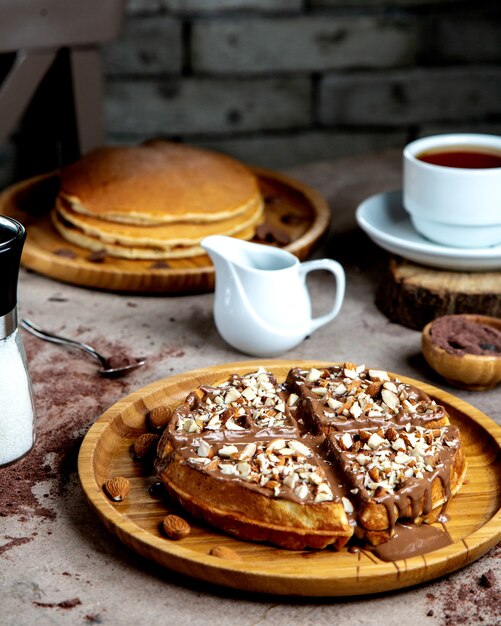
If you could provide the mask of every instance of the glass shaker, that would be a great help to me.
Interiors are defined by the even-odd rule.
[[[24,456],[33,447],[35,439],[35,414],[31,384],[26,364],[26,359],[21,337],[18,332],[17,315],[17,287],[21,253],[26,235],[24,227],[16,220],[0,215],[0,467],[7,465]]]

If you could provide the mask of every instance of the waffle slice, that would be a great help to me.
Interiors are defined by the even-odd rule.
[[[190,513],[229,533],[254,541],[267,541],[286,548],[323,548],[331,544],[338,548],[345,544],[353,532],[344,508],[338,481],[317,450],[320,441],[313,437],[301,438],[297,425],[286,402],[287,395],[271,374],[261,369],[244,377],[234,375],[220,386],[204,386],[189,394],[185,402],[177,408],[159,444],[157,466],[160,477],[169,492]]]
[[[396,378],[384,371],[369,369],[348,363],[323,369],[314,368],[307,370],[295,368],[290,371],[287,378],[287,385],[299,398],[297,413],[316,432],[328,433],[363,428],[378,428],[389,424],[404,425],[408,423],[432,428],[447,425],[449,421],[445,409],[429,398],[424,392],[413,386],[402,383]]]
[[[329,434],[328,441],[331,458],[345,478],[356,513],[359,533],[374,545],[389,541],[397,519],[407,519],[418,523],[435,521],[444,506],[459,489],[464,479],[466,465],[458,429],[450,425],[439,428],[426,428],[409,424],[404,427],[389,426],[370,431],[364,430]]]
[[[248,434],[252,432],[257,436],[265,436],[280,429],[281,434],[298,435],[297,425],[291,414],[287,401],[288,395],[283,385],[279,385],[272,374],[261,368],[255,372],[241,376],[235,374],[222,384],[215,386],[204,385],[188,395],[184,403],[175,410],[169,428],[173,436],[178,437],[183,434],[218,433],[231,439],[232,435],[238,438],[239,434]]]
[[[462,484],[466,466],[457,428],[450,426],[447,412],[424,392],[413,386],[403,383],[385,371],[369,369],[349,363],[321,369],[293,369],[288,374],[287,385],[298,397],[296,416],[310,431],[327,436],[328,457],[343,478],[357,523],[357,533],[374,545],[388,541],[393,534],[396,521],[402,519],[431,522]]]

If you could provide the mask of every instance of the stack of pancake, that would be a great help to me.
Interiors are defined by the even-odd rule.
[[[139,146],[117,147],[104,147],[95,150],[61,171],[61,186],[52,215],[53,224],[64,239],[85,249],[104,252],[110,256],[131,259],[175,259],[192,257],[205,253],[199,244],[207,235],[222,234],[250,240],[263,217],[263,203],[256,176],[241,163],[224,155],[184,145],[161,141],[153,141]]]

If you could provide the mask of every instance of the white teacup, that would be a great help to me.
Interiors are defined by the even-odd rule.
[[[449,134],[421,138],[407,145],[404,150],[403,204],[418,232],[432,241],[449,246],[469,248],[487,247],[501,243],[501,166],[501,136],[478,134]],[[480,167],[478,154],[491,155],[491,167]],[[471,153],[463,156],[467,163],[458,165],[461,153]],[[476,168],[470,159],[477,160]],[[435,162],[425,162],[423,157]]]

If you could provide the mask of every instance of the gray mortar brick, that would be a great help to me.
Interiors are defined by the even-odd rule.
[[[162,82],[144,81],[120,81],[108,83],[105,100],[108,129],[110,133],[124,134],[131,133],[144,136],[170,134],[219,133],[269,129],[286,129],[311,125],[310,94],[311,84],[307,78],[266,78],[250,80],[214,80],[186,78],[181,80],[166,80]]]
[[[491,15],[478,16],[466,15],[453,16],[449,15],[434,19],[434,37],[431,45],[430,56],[434,63],[447,62],[464,62],[468,63],[495,62],[501,61],[501,10]]]
[[[224,11],[239,11],[258,10],[261,12],[295,12],[300,10],[303,4],[302,0],[163,0],[163,5],[168,9],[178,14],[215,12]]]
[[[408,141],[408,134],[403,130],[385,131],[369,131],[345,130],[341,131],[321,130],[284,132],[277,134],[258,133],[233,138],[197,136],[176,136],[177,139],[193,145],[225,153],[251,165],[273,169],[281,169],[311,162],[328,161],[356,154],[364,154],[390,148],[402,149]],[[108,144],[119,145],[133,145],[139,143],[145,139],[144,135],[110,133],[107,138]],[[173,138],[166,135],[165,140]]]
[[[463,123],[459,122],[454,124],[424,124],[419,127],[418,132],[419,137],[434,135],[456,133],[476,133],[497,135],[501,135],[501,118],[496,122],[477,122]]]
[[[472,0],[310,0],[311,9],[352,9],[353,7],[362,8],[372,8],[376,7],[386,9],[389,7],[401,8],[426,6],[431,4],[435,5],[446,4],[458,4],[462,1],[469,2]]]
[[[371,152],[387,148],[401,148],[407,143],[407,133],[400,131],[385,132],[335,131],[323,131],[316,130],[296,133],[284,133],[277,136],[257,135],[259,136],[224,139],[213,139],[197,141],[193,139],[200,146],[223,152],[252,165],[274,169],[280,169],[310,162],[335,159],[350,155]]]
[[[126,20],[124,29],[119,39],[103,47],[103,62],[105,74],[109,76],[113,75],[128,74],[147,75],[169,73],[180,73],[182,64],[182,47],[181,22],[171,17],[157,16],[153,17],[143,17]]]
[[[144,14],[159,13],[163,9],[164,5],[164,0],[126,0],[125,5],[125,14],[128,15]]]
[[[396,125],[438,121],[456,121],[481,119],[486,116],[499,114],[501,79],[501,69],[484,67],[463,68],[420,69],[382,73],[361,73],[353,75],[329,75],[323,79],[320,89],[319,115],[321,123],[329,125],[342,124],[373,124]]]
[[[461,0],[310,0],[310,4],[313,9],[334,8],[372,7],[412,7],[431,4],[436,5],[453,3],[458,4]],[[468,2],[471,0],[463,0],[464,2]]]
[[[418,21],[412,18],[370,17],[347,17],[309,16],[297,18],[253,18],[243,19],[229,18],[217,20],[197,20],[193,21],[192,44],[192,63],[195,71],[218,73],[255,73],[311,71],[322,71],[330,69],[356,67],[375,68],[404,66],[414,62],[418,51],[419,39]]]

